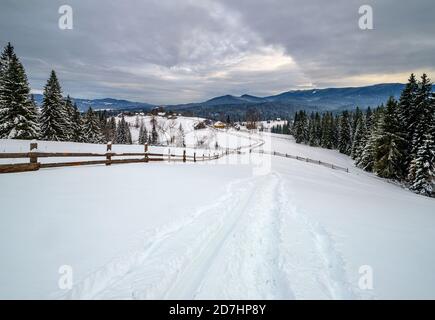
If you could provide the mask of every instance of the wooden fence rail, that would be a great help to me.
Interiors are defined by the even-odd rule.
[[[90,165],[105,165],[133,163],[143,163],[163,161],[176,162],[194,162],[215,160],[227,155],[235,153],[241,153],[241,149],[227,149],[219,153],[198,155],[195,151],[193,155],[187,155],[184,149],[182,155],[172,154],[169,150],[168,154],[148,152],[148,145],[144,144],[144,152],[132,152],[120,153],[112,152],[112,144],[107,144],[107,153],[59,152],[41,152],[37,151],[37,143],[30,143],[30,152],[16,153],[0,153],[0,159],[18,159],[29,158],[29,163],[0,164],[0,173],[9,173],[31,171],[35,171],[44,168],[51,168]],[[349,172],[348,168],[341,167],[333,164],[317,160],[277,152],[255,151],[250,148],[250,152],[267,154],[289,158],[325,166],[334,169]],[[102,160],[94,160],[46,163],[37,162],[39,158],[69,158],[105,158]],[[115,157],[139,157],[141,158],[112,159]]]
[[[324,162],[319,160],[315,160],[308,158],[297,156],[295,156],[290,154],[273,151],[269,152],[261,150],[262,151],[252,151],[251,149],[251,152],[263,154],[268,154],[282,157],[289,158],[305,162],[321,165],[332,169],[339,170],[349,173],[349,169],[344,167],[338,166],[331,163]]]
[[[30,163],[0,164],[0,173],[8,173],[34,171],[44,168],[51,168],[90,165],[106,165],[132,163],[144,163],[160,161],[183,162],[191,162],[215,160],[220,158],[226,154],[233,153],[233,151],[229,151],[218,153],[199,156],[196,152],[192,155],[187,155],[184,149],[182,155],[172,154],[154,153],[148,152],[148,145],[144,144],[144,152],[134,152],[120,153],[112,152],[112,143],[107,143],[107,153],[59,152],[41,152],[37,151],[37,143],[30,143],[30,152],[14,153],[0,153],[0,159],[19,159],[28,158]],[[102,160],[71,161],[67,162],[43,163],[38,162],[38,158],[69,158],[75,158],[85,157],[90,158],[97,158],[101,157],[106,159]],[[112,159],[115,157],[140,157],[142,158],[119,159]]]

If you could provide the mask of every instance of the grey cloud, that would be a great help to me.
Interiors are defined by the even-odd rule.
[[[342,0],[331,1],[313,0],[298,1],[286,0],[205,0],[87,1],[71,0],[67,3],[74,8],[74,31],[58,30],[58,8],[67,1],[32,0],[26,1],[3,0],[0,6],[0,46],[11,40],[25,65],[33,89],[42,89],[50,70],[57,70],[65,92],[77,97],[112,97],[166,104],[198,101],[225,93],[266,95],[309,85],[324,86],[343,85],[350,77],[374,74],[393,74],[423,69],[429,72],[434,70],[435,43],[433,35],[435,6],[431,0],[404,1]],[[374,6],[375,30],[361,31],[357,26],[359,6],[366,3]]]
[[[433,31],[435,27],[435,3],[431,0],[402,1],[388,0],[379,1],[369,0],[350,0],[328,1],[313,0],[297,1],[257,1],[245,0],[237,1],[223,0],[231,7],[244,12],[245,23],[261,35],[264,40],[271,43],[279,43],[286,47],[288,53],[293,56],[315,83],[327,83],[332,86],[337,78],[367,73],[395,73],[426,69],[431,72],[434,68],[435,38]],[[374,13],[374,30],[363,31],[358,28],[358,8],[364,4],[372,5]]]

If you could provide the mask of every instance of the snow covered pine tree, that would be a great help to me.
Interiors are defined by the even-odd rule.
[[[103,141],[103,137],[97,116],[93,112],[92,108],[89,108],[83,119],[82,132],[84,142],[93,143],[102,143]]]
[[[415,192],[429,196],[433,196],[435,188],[435,102],[434,95],[432,92],[432,84],[425,74],[423,74],[417,93],[415,102],[419,113],[419,120],[416,126],[412,143],[412,148],[411,152],[412,158],[408,177],[411,181],[411,189]]]
[[[148,142],[148,133],[144,122],[143,121],[140,123],[139,132],[139,144],[144,144]]]
[[[388,101],[380,123],[377,139],[375,143],[376,147],[374,165],[374,172],[379,176],[385,178],[393,178],[399,180],[403,177],[402,166],[401,162],[403,149],[404,149],[405,137],[401,129],[401,125],[399,117],[398,106],[397,101],[391,96]]]
[[[23,66],[14,52],[13,47],[9,42],[1,55],[0,64],[0,138],[21,139],[32,139],[37,138],[39,134],[38,117],[36,106],[30,95],[30,89],[25,71]]]
[[[122,115],[121,119],[118,124],[117,127],[115,139],[115,142],[119,144],[130,144],[132,143],[130,130],[128,124],[125,120],[124,115]]]
[[[351,128],[349,120],[349,115],[348,111],[343,111],[343,112],[340,118],[339,133],[339,142],[338,148],[341,153],[348,155],[350,155],[351,151],[351,147],[352,143],[351,138]]]
[[[50,77],[44,88],[44,94],[40,118],[41,132],[41,139],[52,141],[66,141],[68,132],[65,119],[68,118],[65,107],[65,103],[63,99],[60,85],[54,70],[52,70]]]
[[[411,183],[415,183],[416,173],[416,165],[419,149],[422,148],[427,138],[426,135],[433,124],[433,113],[431,99],[432,84],[426,74],[423,74],[420,81],[416,92],[412,110],[414,114],[410,126],[412,137],[411,153],[410,156],[411,160],[408,172],[408,179]]]

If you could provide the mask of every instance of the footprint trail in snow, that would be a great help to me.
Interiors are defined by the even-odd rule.
[[[148,236],[142,249],[128,254],[113,261],[88,276],[70,290],[63,298],[114,299],[291,299],[317,297],[330,299],[355,297],[346,278],[343,262],[330,237],[320,225],[312,222],[292,203],[289,189],[277,173],[272,172],[268,175],[237,181],[229,185],[227,192],[213,204],[199,209],[188,218],[158,230]]]

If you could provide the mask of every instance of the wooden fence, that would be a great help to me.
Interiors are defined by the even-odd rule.
[[[200,155],[195,152],[191,155],[187,155],[184,149],[183,154],[159,153],[149,153],[147,144],[144,145],[144,152],[126,153],[120,153],[112,152],[112,143],[107,143],[107,152],[103,153],[58,152],[39,152],[37,143],[30,143],[30,151],[19,153],[0,153],[0,159],[21,159],[26,158],[30,161],[26,163],[0,164],[0,173],[8,173],[34,171],[44,168],[50,168],[76,166],[91,165],[104,165],[109,166],[113,164],[138,163],[143,163],[163,161],[176,162],[195,162],[215,160],[227,155],[235,153],[242,153],[241,148],[233,149],[225,149],[218,153]],[[349,172],[348,168],[341,167],[333,164],[317,160],[277,152],[255,151],[251,148],[249,152],[269,154],[325,166],[329,168]],[[92,160],[61,162],[47,163],[37,162],[41,158],[104,158],[100,160]],[[137,158],[118,159],[119,157],[141,157]],[[261,142],[259,146],[265,143]]]
[[[263,154],[269,154],[274,156],[278,156],[282,157],[289,158],[301,161],[315,164],[324,166],[332,169],[344,171],[345,172],[349,172],[349,169],[344,167],[339,166],[329,163],[318,160],[315,160],[308,158],[297,156],[291,155],[291,154],[275,152],[276,151],[269,152],[261,150],[262,151],[253,151],[251,148],[250,152],[258,153]]]
[[[44,168],[50,168],[102,164],[109,166],[113,164],[136,163],[144,163],[160,161],[181,162],[194,162],[215,160],[231,153],[235,153],[235,150],[226,149],[220,153],[208,154],[204,154],[200,155],[195,152],[191,155],[187,155],[184,149],[182,155],[173,154],[169,153],[165,154],[161,153],[149,153],[147,144],[144,145],[144,152],[140,153],[120,153],[112,152],[112,144],[107,143],[107,153],[53,152],[41,152],[37,151],[38,147],[37,143],[30,143],[30,152],[16,153],[0,153],[0,159],[18,159],[29,158],[29,163],[0,164],[0,173],[8,173],[34,171]],[[41,158],[83,158],[104,158],[101,160],[70,161],[68,162],[41,163],[37,160]],[[139,157],[141,158],[112,159],[117,157]]]

